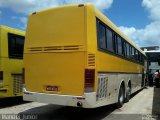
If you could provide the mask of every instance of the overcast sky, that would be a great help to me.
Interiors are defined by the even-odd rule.
[[[24,30],[25,31],[27,24],[28,14],[38,10],[54,7],[67,4],[73,4],[78,3],[76,4],[85,3],[91,3],[93,4],[100,10],[114,23],[127,35],[137,44],[142,47],[143,46],[147,46],[156,45],[160,46],[160,0],[0,0],[0,25],[4,25]]]

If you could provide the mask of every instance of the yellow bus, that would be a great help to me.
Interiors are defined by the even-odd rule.
[[[23,54],[24,38],[25,32],[17,29],[12,28],[5,26],[0,26],[0,98],[11,97],[18,96],[22,96],[22,70],[23,64],[22,57],[23,59]]]
[[[25,86],[23,92],[23,99],[27,101],[34,101],[53,104],[69,106],[76,106],[86,108],[93,108],[115,103],[117,103],[117,107],[121,107],[125,101],[129,101],[130,95],[143,87],[142,82],[144,79],[144,70],[145,72],[144,62],[146,55],[127,37],[105,16],[91,4],[81,4],[79,5],[68,5],[32,13],[29,17],[26,34],[26,38],[24,48],[24,57],[25,79]]]

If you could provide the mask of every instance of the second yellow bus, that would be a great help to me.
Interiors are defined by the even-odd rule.
[[[9,27],[5,26],[0,26],[0,98],[22,96],[22,78],[23,58],[23,52],[25,33],[24,31]]]

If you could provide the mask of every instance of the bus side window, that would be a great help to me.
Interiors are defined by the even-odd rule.
[[[135,48],[135,59],[138,63],[138,52]]]
[[[126,57],[127,56],[127,52],[126,43],[123,38],[122,41],[122,48],[123,50],[122,51],[124,56]]]
[[[112,52],[114,51],[114,47],[113,36],[113,32],[108,28],[106,28],[106,32],[107,44],[107,50],[108,50]]]
[[[130,55],[130,50],[129,45],[130,44],[126,43],[126,47],[127,51],[126,49],[127,53],[126,57],[127,56],[128,59]]]
[[[134,47],[131,47],[131,56],[133,61],[134,59],[134,55],[135,55],[134,51]]]
[[[105,33],[106,35],[105,26],[99,22],[97,22],[97,27],[98,31],[97,29],[98,37],[98,45],[100,49],[106,49],[107,45],[106,41],[106,37]]]
[[[133,46],[129,45],[129,59],[132,59],[132,47]]]
[[[118,50],[117,48],[118,52],[117,50],[118,54],[123,55],[122,48],[122,41],[120,37],[118,35],[117,38],[117,44]]]
[[[119,53],[117,51],[117,36],[115,32],[114,35],[114,49],[115,53]]]

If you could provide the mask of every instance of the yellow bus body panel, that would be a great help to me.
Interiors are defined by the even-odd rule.
[[[25,79],[27,80],[25,84],[26,84],[26,89],[32,91],[37,92],[63,94],[81,95],[83,92],[84,85],[83,87],[84,80],[83,82],[84,76],[84,53],[82,52],[76,53],[78,52],[74,53],[63,53],[65,54],[59,53],[34,54],[32,55],[26,54],[25,57],[26,61],[33,63],[26,66],[25,69],[27,72],[26,78]],[[58,91],[47,91],[46,88],[48,86],[56,86],[58,87]],[[39,59],[39,61],[36,60]],[[65,62],[64,60],[65,58]]]
[[[8,97],[21,96],[22,96],[22,91],[18,93],[14,94],[14,89],[13,74],[22,74],[23,62],[23,60],[21,59],[10,59],[8,56],[8,33],[10,33],[23,36],[25,35],[25,31],[24,33],[23,31],[8,27],[4,26],[0,26],[0,71],[2,71],[4,72],[3,77],[3,82],[0,83],[0,98]]]
[[[35,13],[37,14],[30,15],[28,22],[26,37],[25,48],[31,47],[35,47],[40,46],[38,47],[57,46],[76,45],[84,45],[84,36],[85,38],[84,31],[84,8],[79,7],[79,8],[75,6],[76,7],[64,7],[63,9],[59,8],[51,9],[45,11],[39,12]]]
[[[47,10],[45,11],[35,13],[37,14],[30,15],[27,29],[25,45],[24,63],[25,65],[25,80],[26,88],[28,91],[48,93],[62,94],[81,95],[84,93],[84,82],[85,60],[85,41],[85,26],[84,11],[84,7],[73,6],[71,7],[66,6],[63,9],[57,8]],[[50,91],[46,90],[47,85],[48,86],[58,87],[58,91]]]
[[[144,72],[142,70],[142,68],[145,68],[142,65],[126,60],[119,58],[113,55],[107,54],[103,52],[98,52],[97,60],[98,66],[97,70],[102,72],[106,72],[121,73],[140,73]]]

